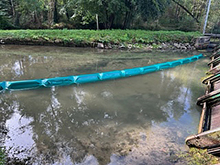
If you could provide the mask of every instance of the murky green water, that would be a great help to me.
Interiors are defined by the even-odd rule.
[[[6,127],[7,133],[2,133],[0,144],[6,147],[9,158],[23,160],[27,164],[63,164],[92,165],[147,164],[182,164],[182,160],[176,156],[186,150],[184,140],[188,135],[196,133],[201,108],[195,105],[196,99],[203,94],[204,88],[200,82],[206,69],[207,60],[203,59],[196,62],[171,69],[140,76],[123,79],[74,86],[56,87],[25,91],[8,92],[0,94],[0,118],[1,128]],[[32,79],[100,72],[112,70],[144,66],[160,62],[174,60],[197,54],[197,52],[151,52],[109,51],[90,49],[62,48],[58,47],[2,46],[0,50],[0,81],[11,80]]]

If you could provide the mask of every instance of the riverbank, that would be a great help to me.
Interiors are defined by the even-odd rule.
[[[105,49],[130,49],[134,48],[157,49],[194,49],[194,45],[193,40],[196,37],[202,35],[198,32],[193,32],[171,31],[157,31],[135,30],[102,30],[98,31],[92,30],[69,30],[66,29],[62,30],[0,30],[0,44],[7,44],[30,45],[60,46],[77,47],[89,47]]]

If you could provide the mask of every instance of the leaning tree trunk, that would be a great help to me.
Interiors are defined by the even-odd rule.
[[[182,8],[185,12],[186,12],[198,23],[200,23],[198,19],[185,7],[175,0],[172,0],[172,1]]]

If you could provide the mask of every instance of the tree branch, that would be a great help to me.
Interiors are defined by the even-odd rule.
[[[171,0],[179,6],[185,11],[198,23],[200,23],[200,22],[190,11],[178,2],[175,0]]]

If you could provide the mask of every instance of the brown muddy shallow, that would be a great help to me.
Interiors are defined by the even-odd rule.
[[[9,158],[9,163],[21,162],[25,164],[71,164],[84,165],[89,164],[93,165],[150,164],[182,164],[186,162],[177,155],[187,150],[184,141],[188,135],[196,133],[201,108],[195,105],[196,98],[203,94],[204,89],[199,80],[203,76],[206,69],[206,58],[197,62],[150,74],[117,80],[73,86],[57,87],[25,91],[19,91],[0,93],[0,107],[1,139],[0,144],[5,147]],[[8,46],[0,47],[0,81],[11,80],[32,79],[92,73],[143,66],[177,59],[192,55],[199,54],[195,52],[146,52],[112,51],[91,49],[27,46]]]

